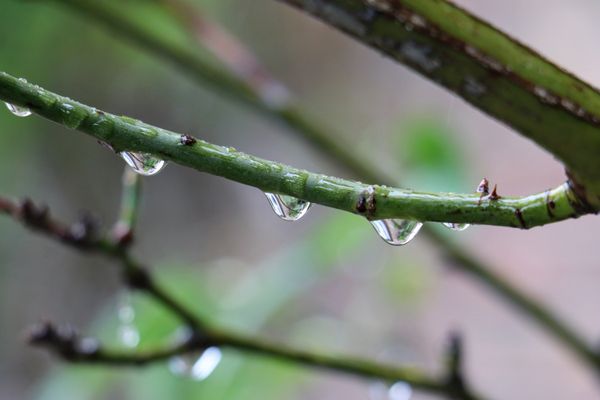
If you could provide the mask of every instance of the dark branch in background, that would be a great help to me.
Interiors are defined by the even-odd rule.
[[[195,7],[183,0],[158,0],[189,33],[198,42],[200,46],[207,49],[235,75],[249,87],[259,97],[266,103],[281,108],[291,105],[290,92],[284,85],[273,77],[269,72],[258,60],[251,51],[220,25],[207,18]]]
[[[600,209],[600,92],[587,83],[562,69],[500,30],[446,0],[277,0],[301,9],[348,34],[358,41],[378,50],[459,96],[475,107],[509,126],[547,150],[563,162],[577,182],[586,188],[579,200],[591,209]]]
[[[233,77],[226,77],[224,72],[214,68],[196,54],[181,48],[176,48],[147,32],[138,28],[128,20],[97,3],[84,0],[54,0],[60,3],[68,5],[85,16],[128,39],[158,57],[165,59],[200,83],[203,83],[235,100],[243,102],[287,125],[291,131],[297,134],[354,174],[358,178],[367,181],[393,184],[394,180],[377,171],[362,158],[356,156],[348,150],[348,147],[338,143],[324,130],[301,113],[297,107],[288,106],[284,111],[271,108],[267,103],[261,101],[259,95],[247,96],[252,87]],[[459,269],[483,284],[527,317],[539,324],[542,328],[575,354],[581,360],[596,371],[600,372],[600,359],[595,350],[576,332],[541,304],[532,299],[495,272],[493,268],[476,259],[445,236],[426,226],[422,231],[440,248],[443,257],[453,264]],[[364,15],[378,16],[379,12],[371,7]],[[528,118],[531,113],[523,113],[523,118]],[[565,132],[577,132],[574,130],[565,130]],[[465,89],[474,87],[468,84]]]
[[[118,242],[89,237],[85,247],[79,247],[78,241],[63,240],[62,232],[69,230],[67,225],[50,219],[48,209],[35,207],[31,201],[24,202],[25,206],[0,197],[0,212],[13,217],[28,227],[80,249],[102,254],[121,263],[123,267],[125,281],[130,287],[147,295],[179,317],[192,332],[188,340],[175,345],[150,351],[133,353],[112,351],[101,347],[99,343],[93,339],[81,337],[70,327],[57,328],[50,323],[43,323],[33,328],[29,336],[30,343],[48,348],[66,360],[72,362],[102,364],[117,366],[137,366],[165,360],[174,355],[205,349],[212,346],[229,347],[236,349],[307,366],[317,367],[367,378],[375,378],[389,382],[403,381],[418,389],[446,396],[450,398],[470,400],[481,399],[461,382],[451,379],[431,377],[413,368],[398,368],[360,359],[332,356],[306,352],[289,348],[285,346],[210,327],[156,283],[148,271],[128,254]],[[43,222],[37,219],[35,224],[22,217],[24,207],[37,215],[43,210]],[[454,376],[451,370],[447,376]]]

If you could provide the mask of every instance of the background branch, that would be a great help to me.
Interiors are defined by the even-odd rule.
[[[367,378],[375,378],[391,382],[403,381],[418,389],[452,398],[470,400],[480,398],[462,384],[458,385],[456,379],[437,378],[431,377],[413,368],[403,368],[393,367],[361,359],[324,355],[302,351],[243,335],[210,327],[156,283],[148,271],[117,244],[111,245],[100,239],[88,241],[87,249],[107,256],[123,264],[125,281],[131,287],[149,296],[182,320],[192,333],[186,341],[167,347],[144,352],[120,352],[104,349],[96,341],[80,337],[72,327],[57,328],[52,323],[43,323],[33,328],[29,335],[30,343],[48,348],[66,360],[71,362],[101,364],[116,366],[139,366],[161,361],[176,355],[205,349],[212,346],[228,347],[265,356],[312,367],[317,367]],[[0,212],[14,217],[18,216],[21,205],[0,197]],[[64,227],[68,225],[53,221],[37,225],[37,231],[45,234],[56,239],[55,226]],[[32,226],[22,219],[16,218],[27,226]],[[49,212],[45,211],[45,218],[49,221]],[[449,371],[449,377],[454,375]]]
[[[523,135],[531,139],[561,160],[586,190],[580,193],[582,201],[597,210],[600,206],[600,131],[600,94],[597,90],[494,27],[446,0],[326,0],[315,2],[311,0],[277,0],[302,9],[350,35],[359,41],[380,51],[456,94],[477,108],[511,127]]]

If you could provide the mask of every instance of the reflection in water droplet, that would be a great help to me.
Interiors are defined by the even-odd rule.
[[[203,351],[185,354],[171,358],[168,363],[169,370],[175,375],[186,377],[199,381],[203,380],[209,377],[221,361],[222,355],[221,350],[216,347],[210,347]]]
[[[294,221],[298,220],[304,216],[312,203],[290,196],[264,192],[275,214],[281,218],[288,221]]]
[[[369,391],[369,396],[371,400],[409,400],[412,396],[412,387],[408,384],[404,382],[395,382],[392,386],[388,387],[385,383],[381,382],[375,382],[370,386]]]
[[[404,245],[411,241],[416,236],[423,224],[420,222],[412,220],[387,219],[385,220],[381,220],[369,221],[373,226],[381,238],[388,243],[392,245]]]
[[[464,223],[443,223],[443,225],[449,229],[456,231],[463,231],[469,228],[470,224]]]
[[[5,103],[9,111],[14,115],[20,117],[26,117],[31,115],[32,113],[28,108],[14,105],[9,103]]]
[[[156,174],[162,170],[166,164],[166,162],[147,153],[121,152],[120,154],[123,159],[135,172],[141,175],[149,176]]]
[[[134,323],[135,317],[135,311],[131,303],[131,299],[127,293],[121,300],[117,310],[118,315],[119,325],[117,334],[120,342],[125,346],[129,348],[136,348],[140,341],[140,334]]]

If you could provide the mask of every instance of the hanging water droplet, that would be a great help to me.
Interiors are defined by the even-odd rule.
[[[203,351],[190,353],[185,354],[173,357],[169,359],[168,366],[170,372],[176,375],[193,379],[199,381],[203,380],[209,377],[221,361],[222,355],[221,350],[217,347],[209,347]]]
[[[166,164],[166,162],[147,153],[125,152],[121,152],[120,154],[124,161],[137,173],[141,175],[148,176],[156,174],[162,170]]]
[[[463,231],[469,228],[470,224],[464,223],[443,223],[444,226],[454,231]]]
[[[29,108],[14,105],[10,103],[5,103],[9,111],[14,115],[20,117],[26,117],[31,115],[32,113]]]
[[[288,221],[294,221],[298,220],[304,216],[312,203],[290,196],[264,192],[275,214],[281,218]]]
[[[395,383],[389,387],[385,383],[381,382],[374,382],[369,389],[369,397],[373,400],[410,400],[413,392],[412,388],[409,384],[400,381]]]
[[[384,220],[380,220],[370,221],[376,231],[383,240],[392,245],[404,245],[411,241],[416,236],[423,224],[420,222],[412,220],[388,219]]]
[[[117,334],[120,342],[126,347],[131,348],[136,348],[140,341],[140,334],[134,322],[135,320],[135,312],[129,294],[126,294],[121,300],[117,310],[118,315],[119,325]]]

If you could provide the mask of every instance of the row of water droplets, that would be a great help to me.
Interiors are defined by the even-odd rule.
[[[418,233],[424,224],[414,220],[392,219],[383,219],[370,221],[375,230],[383,240],[392,245],[404,245],[410,242]],[[266,192],[265,194],[274,213],[282,219],[289,221],[296,221],[303,217],[311,206],[310,202],[290,196]],[[462,223],[443,223],[443,226],[455,231],[464,231],[471,225]]]
[[[388,243],[394,245],[404,245],[410,242],[418,233],[423,226],[422,222],[412,220],[392,219],[377,220],[370,221],[375,230],[382,239]],[[291,221],[296,221],[303,217],[311,206],[310,202],[286,195],[265,192],[268,201],[275,214],[284,220]],[[119,154],[123,159],[135,172],[145,176],[155,175],[163,169],[166,164],[166,162],[150,154],[141,152],[132,152],[124,151]],[[16,116],[25,117],[32,114],[29,109],[6,103],[9,110]],[[462,231],[468,228],[470,224],[450,223],[443,223],[444,226],[452,230],[458,231]]]
[[[219,364],[223,355],[218,347],[208,347],[208,348],[171,357],[168,361],[168,369],[174,375],[192,379],[197,381],[201,381],[209,377]],[[141,337],[140,332],[135,322],[135,312],[130,293],[125,293],[119,301],[117,313],[119,323],[117,330],[117,335],[120,343],[125,347],[133,349],[139,345]],[[190,337],[190,331],[187,329],[179,329],[173,336],[172,341],[176,344],[185,343]]]

